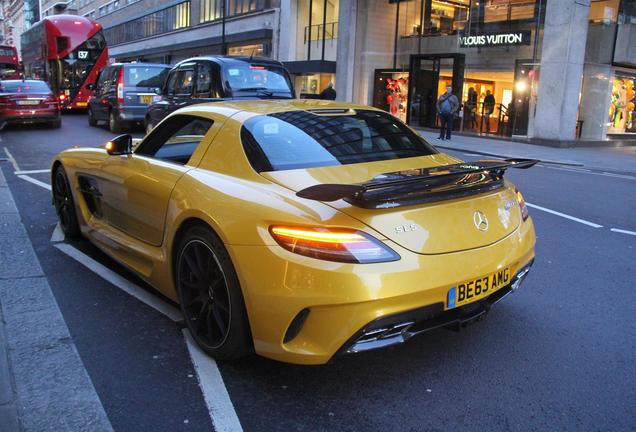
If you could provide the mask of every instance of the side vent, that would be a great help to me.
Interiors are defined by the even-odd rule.
[[[283,343],[287,343],[291,341],[298,335],[302,328],[309,314],[310,310],[306,308],[301,310],[292,321],[284,337]]]

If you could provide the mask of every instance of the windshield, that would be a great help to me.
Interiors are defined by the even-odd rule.
[[[163,87],[165,78],[170,68],[157,66],[141,66],[133,66],[125,67],[124,83],[128,86],[133,87],[149,87],[158,88]]]
[[[343,109],[343,114],[334,114],[332,109],[329,114],[319,114],[306,111],[296,111],[257,116],[246,121],[241,132],[241,137],[245,151],[254,169],[259,172],[284,170],[388,160],[419,156],[425,156],[437,153],[436,149],[394,117],[386,113],[369,110],[348,111]]]
[[[58,60],[51,60],[51,66],[52,82],[56,88],[56,92],[69,90],[69,97],[72,99],[83,84],[90,73],[106,45],[103,37],[101,31],[92,37],[72,51],[68,56]]]
[[[4,63],[0,63],[0,79],[6,78],[9,77],[14,77],[14,76],[17,72],[17,66],[12,64]]]
[[[42,81],[4,81],[0,83],[0,91],[8,93],[49,93],[50,89],[46,83]]]
[[[0,47],[0,56],[14,56],[16,55],[13,49],[11,48]]]
[[[262,89],[271,92],[282,92],[291,94],[291,85],[287,73],[283,68],[276,66],[251,65],[247,63],[231,66],[224,69],[224,80],[225,86],[229,91],[237,93],[244,92],[254,92]]]

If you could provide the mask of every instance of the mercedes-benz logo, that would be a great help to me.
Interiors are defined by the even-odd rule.
[[[474,218],[474,223],[477,229],[481,231],[484,231],[488,230],[489,224],[487,219],[485,215],[480,211],[476,211],[475,210],[473,220]]]

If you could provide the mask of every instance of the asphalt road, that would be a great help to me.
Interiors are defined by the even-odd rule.
[[[233,363],[217,364],[242,428],[247,431],[334,430],[382,430],[405,431],[444,430],[506,431],[511,430],[636,430],[636,291],[633,284],[636,267],[636,236],[616,230],[636,232],[636,180],[539,166],[526,171],[511,170],[508,175],[523,192],[528,203],[581,219],[577,221],[531,207],[538,237],[536,263],[521,290],[496,305],[486,319],[457,333],[441,330],[422,335],[401,346],[343,358],[325,366],[309,367],[286,365],[255,356]],[[57,222],[48,189],[15,176],[11,163],[0,163],[32,242],[82,360],[115,430],[192,431],[213,430],[210,414],[182,333],[183,324],[175,322],[128,294],[55,248],[50,238]],[[89,127],[84,115],[65,115],[62,130],[16,127],[0,131],[0,158],[7,148],[22,170],[48,169],[53,154],[72,145],[100,145],[112,136],[106,129]],[[136,284],[143,284],[84,240],[72,246]],[[45,184],[51,183],[46,173],[33,173],[28,176]],[[456,153],[465,160],[477,158]],[[603,225],[597,229],[583,222]]]

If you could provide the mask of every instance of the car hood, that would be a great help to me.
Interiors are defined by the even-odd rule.
[[[325,203],[364,223],[387,238],[416,253],[425,254],[440,254],[472,249],[492,244],[510,235],[520,225],[521,217],[513,185],[506,183],[504,186],[492,191],[455,199],[389,208],[370,209],[354,206],[343,200]],[[272,181],[296,192],[318,184],[352,184],[368,182],[379,174],[453,164],[461,161],[442,153],[429,156],[346,165],[269,172],[260,174]],[[487,227],[482,223],[483,218],[487,221]]]

